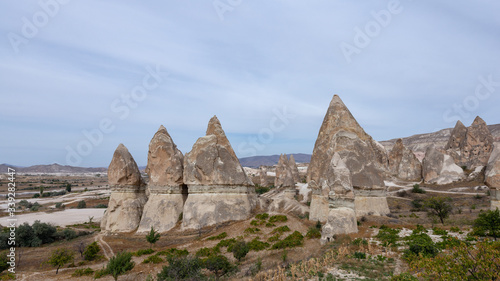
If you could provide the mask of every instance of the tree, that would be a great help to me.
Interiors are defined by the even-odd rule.
[[[181,256],[170,256],[167,258],[168,262],[168,266],[164,266],[161,272],[157,275],[158,281],[177,280],[201,280],[202,278],[201,270],[202,266],[202,263],[199,258],[195,257]]]
[[[58,268],[56,270],[56,274],[57,274],[60,267],[64,265],[73,261],[73,253],[70,249],[61,248],[53,251],[47,263]]]
[[[8,263],[9,261],[7,256],[8,252],[6,251],[0,253],[0,273],[4,271],[10,267]]]
[[[120,252],[109,260],[106,270],[112,275],[115,281],[118,279],[118,276],[132,269],[135,265],[133,261],[131,261],[132,255],[130,252]]]
[[[83,255],[86,249],[84,242],[83,241],[76,245],[77,250],[80,254],[83,259],[84,255]]]
[[[16,244],[17,244],[22,247],[35,247],[39,246],[43,243],[42,242],[35,234],[32,227],[26,222],[16,228]]]
[[[152,225],[151,228],[150,232],[146,235],[146,239],[150,244],[150,248],[152,248],[152,245],[156,243],[160,238],[160,234],[156,231],[154,229]]]
[[[43,223],[38,220],[37,220],[33,223],[32,228],[35,236],[39,238],[42,242],[42,244],[50,243],[54,241],[54,237],[53,237],[57,230],[56,227],[46,223]]]
[[[448,218],[452,210],[452,206],[448,203],[446,198],[442,197],[431,197],[425,201],[425,206],[428,210],[428,215],[434,217],[438,217],[440,220],[443,225],[444,223],[444,219]]]
[[[66,183],[66,190],[67,192],[71,192],[71,187],[73,186],[69,183]]]
[[[235,243],[232,249],[233,255],[238,261],[240,261],[246,256],[249,251],[249,247],[247,243],[244,241],[239,241]]]
[[[413,260],[411,264],[412,270],[417,270],[420,276],[427,280],[500,280],[500,242],[479,242],[475,245],[470,244],[460,241],[459,245],[449,249],[446,253],[443,253],[433,258],[429,257],[422,257]]]
[[[85,249],[83,253],[83,256],[85,260],[91,261],[97,258],[100,248],[96,241],[94,241],[94,242],[88,245]]]
[[[500,212],[497,207],[495,211],[489,210],[485,212],[480,213],[478,217],[473,224],[473,234],[481,236],[491,236],[496,240],[500,235]]]
[[[221,255],[211,255],[204,260],[204,267],[209,270],[213,272],[216,276],[216,280],[217,280],[222,276],[229,272],[231,272],[234,268],[227,258],[225,256]]]

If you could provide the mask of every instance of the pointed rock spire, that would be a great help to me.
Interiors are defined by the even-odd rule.
[[[459,119],[451,133],[450,137],[446,146],[445,145],[445,149],[460,149],[460,148],[462,144],[465,139],[467,133],[467,129],[464,125]]]
[[[470,169],[480,166],[486,166],[488,162],[490,156],[493,149],[493,137],[487,126],[485,121],[478,116],[477,116],[474,121],[468,129],[467,127],[467,133],[462,147],[461,148],[461,155],[462,157],[461,166],[466,166]]]
[[[420,162],[412,151],[404,145],[402,139],[398,139],[395,144],[388,156],[389,160],[389,170],[393,176],[403,180],[416,181],[420,181],[422,177],[422,166]]]
[[[131,186],[140,187],[143,183],[139,169],[135,161],[132,156],[128,150],[123,144],[119,144],[113,155],[112,160],[108,168],[108,179],[110,186],[126,186],[130,187]]]
[[[292,175],[293,181],[296,183],[300,182],[300,177],[296,162],[294,157],[293,154],[291,154],[288,162]]]
[[[178,149],[165,127],[162,125],[153,137],[149,145],[148,157],[148,161],[146,169],[146,172],[149,176],[149,186],[178,186],[183,184],[183,163],[184,157],[181,151]]]

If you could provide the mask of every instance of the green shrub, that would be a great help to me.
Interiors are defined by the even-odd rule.
[[[439,249],[429,236],[425,233],[421,233],[415,234],[412,233],[411,235],[405,238],[407,244],[409,248],[405,250],[403,256],[408,260],[410,260],[421,255],[421,256],[426,257],[435,257],[439,253]]]
[[[262,214],[258,214],[254,217],[257,219],[260,220],[267,220],[269,218],[269,214],[267,213],[260,213]]]
[[[451,226],[450,231],[455,232],[460,232],[460,229],[457,227],[452,227]]]
[[[286,215],[274,215],[270,217],[269,220],[270,223],[281,222],[286,222],[288,219]]]
[[[379,239],[382,243],[381,245],[385,247],[390,246],[394,247],[398,246],[398,245],[397,241],[400,239],[399,235],[400,229],[393,229],[388,227],[384,225],[383,224],[380,228],[379,232],[375,237]]]
[[[442,229],[438,227],[434,227],[433,229],[433,233],[436,235],[448,235],[448,232],[447,231]]]
[[[292,248],[297,246],[301,246],[303,243],[303,239],[304,237],[300,232],[296,231],[291,234],[282,240],[277,242],[273,245],[271,249],[277,249]]]
[[[93,207],[96,208],[107,208],[108,206],[108,205],[100,203],[101,204],[97,204],[96,206]]]
[[[493,237],[495,240],[500,237],[500,211],[497,207],[496,210],[488,210],[487,212],[483,212],[479,214],[477,219],[474,221],[472,235],[485,236]]]
[[[79,209],[86,208],[86,202],[83,200],[82,200],[78,202],[77,208]]]
[[[355,239],[350,243],[353,245],[357,246],[364,245],[368,245],[368,241],[365,239],[361,238],[357,238]]]
[[[220,253],[220,249],[216,246],[217,247],[209,248],[204,247],[198,250],[195,254],[196,257],[208,257]]]
[[[249,247],[245,241],[237,241],[232,248],[232,252],[234,257],[239,261],[246,256],[250,249],[249,248]]]
[[[64,209],[65,207],[65,205],[61,202],[57,202],[59,203],[56,203],[55,207],[58,209]]]
[[[140,256],[154,253],[155,251],[153,249],[149,248],[150,249],[140,249],[135,252],[130,253],[134,256],[140,257]]]
[[[202,280],[204,276],[201,273],[202,263],[200,259],[195,257],[182,256],[184,257],[172,257],[168,258],[168,265],[163,267],[161,272],[157,274],[158,281],[175,280]]]
[[[182,250],[179,250],[175,248],[171,248],[166,250],[158,252],[157,255],[163,255],[167,257],[167,259],[171,257],[180,257],[189,255],[189,253],[186,249]]]
[[[307,232],[306,237],[309,239],[314,239],[321,238],[321,232],[318,228],[314,227],[310,227]]]
[[[218,235],[207,238],[207,240],[218,240],[223,239],[227,237],[227,233],[225,232],[223,232]]]
[[[266,222],[262,220],[252,220],[250,223],[250,225],[255,226],[259,226],[264,224]]]
[[[99,251],[100,253],[100,248],[96,241],[94,241],[94,242],[88,245],[83,253],[84,259],[90,261],[95,260],[98,256]]]
[[[281,234],[282,233],[278,233],[274,235],[270,237],[269,237],[267,241],[270,242],[275,242],[280,240]]]
[[[391,281],[418,281],[420,280],[409,273],[405,272],[398,275],[393,276],[391,279]]]
[[[255,188],[255,192],[258,194],[262,194],[267,192],[271,189],[268,187],[262,187],[260,186]]]
[[[428,232],[427,229],[425,229],[422,225],[418,224],[417,223],[416,229],[414,229],[412,233],[416,234],[421,233],[426,233]]]
[[[142,263],[146,264],[147,263],[157,264],[163,262],[164,260],[160,257],[157,255],[153,255],[145,259]]]
[[[267,227],[274,227],[277,226],[273,223],[268,222],[264,225]]]
[[[65,228],[62,232],[63,236],[65,240],[71,240],[77,237],[78,237],[78,236],[75,231],[75,230],[69,228]]]
[[[270,245],[269,243],[260,241],[259,242],[258,238],[254,238],[253,240],[247,243],[248,246],[250,251],[260,251],[265,249],[269,247]]]
[[[260,232],[260,229],[258,228],[253,228],[251,227],[246,229],[245,228],[244,233],[250,234],[254,234]]]
[[[419,184],[415,184],[414,186],[413,184],[413,187],[411,191],[413,193],[417,193],[424,194],[427,192],[421,188],[420,188]]]
[[[271,233],[271,234],[278,233],[282,234],[282,233],[291,231],[289,227],[285,225],[285,226],[278,227],[274,229]]]
[[[75,270],[75,271],[72,275],[72,277],[90,276],[95,272],[90,268],[86,268],[84,269],[79,269]]]
[[[40,196],[40,194],[39,193],[35,193],[32,198],[39,198]]]
[[[353,254],[353,258],[360,259],[366,259],[366,253],[362,252],[356,252]]]
[[[234,270],[235,268],[224,255],[214,255],[207,258],[203,261],[203,266],[210,271],[214,272],[217,281],[221,276],[222,276]]]
[[[54,237],[53,237],[57,230],[56,227],[46,223],[42,223],[38,220],[34,222],[32,226],[35,237],[36,235],[42,242],[42,244],[50,243],[54,241]]]
[[[216,246],[216,247],[220,248],[221,247],[228,247],[228,249],[226,249],[230,252],[231,251],[230,248],[232,249],[232,246],[236,243],[236,239],[234,238],[230,238],[232,239],[224,239],[219,242]]]

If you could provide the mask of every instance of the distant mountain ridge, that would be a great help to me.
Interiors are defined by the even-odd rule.
[[[99,168],[87,167],[78,167],[63,165],[65,166],[55,163],[54,164],[44,165],[37,165],[26,167],[22,167],[6,164],[0,164],[0,169],[1,173],[7,173],[9,167],[14,168],[16,173],[101,173],[105,173],[107,170],[107,168],[97,167]]]
[[[271,155],[269,156],[257,156],[240,158],[240,164],[244,167],[257,168],[261,166],[261,165],[266,166],[272,166],[277,164],[279,160],[279,155]],[[299,153],[297,154],[293,153],[291,154],[287,154],[287,156],[293,155],[297,163],[309,163],[311,158],[311,154],[307,154]]]

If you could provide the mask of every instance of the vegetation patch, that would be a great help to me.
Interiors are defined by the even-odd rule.
[[[226,232],[223,232],[218,235],[207,238],[207,240],[220,240],[226,238],[228,236]]]
[[[288,219],[286,215],[274,215],[270,217],[269,220],[270,223],[281,222],[286,222]]]
[[[284,239],[273,244],[271,249],[278,249],[291,248],[303,245],[303,241],[304,237],[300,232],[296,231],[285,238]]]

